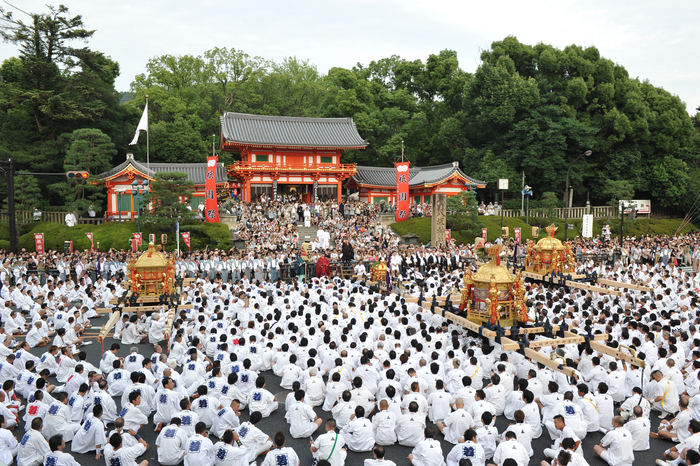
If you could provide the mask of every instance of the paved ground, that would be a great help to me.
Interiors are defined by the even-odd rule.
[[[264,373],[268,388],[280,401],[280,408],[268,418],[262,420],[259,427],[272,437],[280,429],[287,435],[287,446],[293,447],[299,456],[301,466],[310,466],[312,462],[308,439],[293,439],[289,434],[289,427],[284,418],[284,401],[288,392],[279,386],[280,380],[271,371]],[[656,458],[660,458],[664,450],[673,446],[670,442],[651,439],[651,450],[644,452],[636,452],[636,465],[653,465]],[[102,346],[94,340],[100,326],[106,322],[106,316],[96,320],[94,324],[97,329],[88,331],[94,344],[85,348],[90,362],[97,366],[102,353]],[[157,435],[153,430],[153,424],[141,429],[140,434],[151,446],[141,460],[147,459],[151,465],[158,464],[155,443]],[[593,446],[602,440],[602,434],[588,434],[584,442],[584,456],[591,466],[607,464],[593,455]],[[393,460],[398,466],[411,465],[407,457],[412,448],[395,445],[387,448],[386,458]],[[543,449],[551,447],[546,429],[542,436],[533,442],[534,455],[530,462],[531,466],[539,465],[544,458],[542,454]],[[372,453],[359,453],[349,452],[346,462],[348,466],[362,465],[365,458],[370,458]],[[95,460],[94,454],[83,455],[75,454],[76,460],[83,466],[105,465],[103,460]],[[151,345],[139,345],[140,352],[148,357],[153,353]],[[439,436],[444,453],[445,457],[453,446]],[[509,423],[503,416],[496,424],[500,433]],[[331,415],[316,407],[317,414],[325,420]],[[660,424],[656,414],[652,412],[652,425],[655,429]],[[15,435],[20,439],[24,428],[23,424],[20,428],[15,429]],[[46,348],[37,348],[31,352],[39,357]],[[103,346],[108,349],[115,340],[108,338]],[[126,356],[129,349],[123,347],[118,356]],[[246,410],[241,417],[242,422],[248,419],[248,413]],[[259,456],[257,463],[261,463],[263,458]],[[218,439],[212,436],[212,440],[215,444]],[[116,403],[119,411],[120,404],[117,398]]]

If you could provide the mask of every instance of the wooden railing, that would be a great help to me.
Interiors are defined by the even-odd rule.
[[[275,172],[280,171],[303,172],[336,173],[341,173],[351,175],[356,173],[356,164],[317,164],[313,163],[303,164],[286,164],[271,162],[242,162],[238,161],[230,165],[228,171],[232,173],[258,172],[262,170]]]
[[[65,223],[65,217],[68,212],[66,211],[57,211],[41,212],[41,220],[34,220],[34,211],[16,211],[15,219],[17,224],[25,224],[37,221],[61,223]],[[82,217],[78,219],[78,224],[92,224],[99,225],[105,221],[102,217],[97,217],[93,218],[89,217]],[[9,217],[9,213],[3,212],[0,215],[0,221],[8,221]]]

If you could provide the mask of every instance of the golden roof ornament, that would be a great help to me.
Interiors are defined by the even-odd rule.
[[[527,252],[525,260],[525,267],[526,271],[544,275],[552,273],[573,273],[575,264],[573,252],[570,244],[565,245],[558,239],[554,237],[557,228],[553,223],[545,229],[549,235],[538,241],[535,246],[531,241],[527,245]]]
[[[173,287],[175,279],[175,268],[173,262],[169,259],[151,242],[147,251],[143,253],[140,257],[130,262],[128,266],[129,284],[132,292],[142,295],[152,295],[171,294],[173,291]]]

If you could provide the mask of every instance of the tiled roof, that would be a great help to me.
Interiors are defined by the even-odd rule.
[[[487,185],[485,181],[477,180],[466,175],[460,170],[457,161],[453,163],[428,167],[413,167],[409,169],[409,187],[418,186],[437,183],[449,178],[456,172],[465,179],[474,187]],[[392,168],[356,166],[356,174],[352,176],[353,180],[359,185],[383,186],[388,187],[396,187],[396,169]]]
[[[363,148],[367,146],[367,142],[360,137],[352,118],[307,118],[266,116],[226,112],[221,118],[221,125],[223,138],[226,143],[233,143],[245,145],[263,146],[304,147],[345,149],[346,148]]]
[[[117,174],[131,166],[138,171],[151,177],[160,172],[185,172],[188,176],[188,180],[192,181],[195,185],[201,185],[205,184],[206,170],[207,163],[150,163],[150,171],[144,163],[134,160],[132,154],[127,154],[127,160],[110,170],[99,175],[99,179],[106,179]],[[218,163],[216,169],[217,183],[225,182],[228,180],[227,171],[225,167],[222,163]]]

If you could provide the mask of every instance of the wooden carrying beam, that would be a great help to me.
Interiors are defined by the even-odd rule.
[[[104,340],[115,325],[119,320],[121,318],[121,314],[118,312],[114,312],[111,316],[107,323],[101,327],[98,338],[98,341],[103,342]]]
[[[121,308],[122,312],[135,312],[146,311],[144,312],[158,311],[162,308],[160,304],[159,305],[145,306],[131,307],[127,307]],[[108,314],[115,310],[112,308],[99,308],[95,311],[99,314]],[[193,309],[193,304],[188,304],[186,305],[179,305],[177,309]],[[166,305],[166,308],[170,307]]]
[[[614,349],[607,346],[599,342],[591,341],[590,345],[593,350],[606,354],[629,363],[635,366],[640,367],[646,367],[644,360],[634,357],[630,355],[619,350]]]
[[[477,333],[482,332],[480,333],[494,342],[497,335],[495,331],[483,328],[479,325],[467,319],[450,312],[446,312],[444,317],[471,330]],[[501,337],[500,343],[504,351],[511,350],[518,350],[520,347],[519,343],[505,337]]]
[[[532,279],[537,280],[549,281],[549,278],[544,278],[549,276],[547,275],[543,275],[538,273],[530,272],[523,270],[522,269],[521,273],[523,277]],[[569,276],[574,279],[580,279],[585,278],[585,274],[565,274]]]
[[[593,285],[587,283],[577,282],[570,280],[565,280],[558,278],[554,278],[553,283],[594,292],[614,295],[620,297],[622,296],[622,292],[619,291]],[[524,272],[521,274],[525,277],[544,281],[545,283],[549,282],[550,278],[530,272]]]
[[[459,294],[454,294],[450,296],[450,301],[457,304],[461,302],[462,296]],[[407,303],[417,303],[420,298],[413,296],[404,298]],[[424,297],[423,302],[426,305],[430,305],[433,301],[433,297]],[[435,299],[438,304],[444,304],[446,301],[446,297],[442,296]]]
[[[653,293],[653,289],[648,286],[632,284],[599,278],[597,282],[603,285],[612,286],[616,287],[648,292]]]
[[[140,304],[143,303],[156,303],[160,301],[160,296],[154,296],[149,295],[145,296],[141,296],[137,298],[136,302]],[[118,304],[118,298],[113,298],[110,300],[110,304]]]
[[[525,348],[524,350],[525,356],[550,368],[561,372],[570,377],[570,376],[574,375],[574,369],[565,366],[560,367],[561,363],[557,360],[553,360],[546,356],[534,350],[535,349]]]

